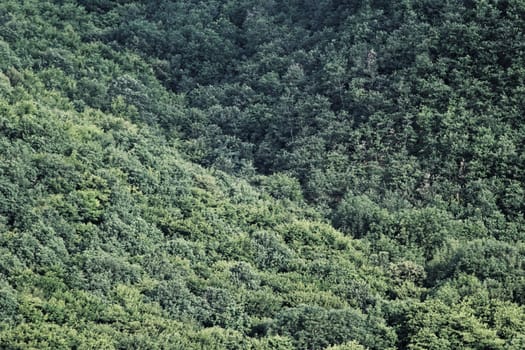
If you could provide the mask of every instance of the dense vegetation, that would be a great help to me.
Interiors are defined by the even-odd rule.
[[[119,0],[5,0],[0,3],[0,341],[1,349],[391,349],[525,349],[525,2],[518,0],[320,1],[186,0],[123,1]]]

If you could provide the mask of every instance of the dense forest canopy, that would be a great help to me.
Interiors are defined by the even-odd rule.
[[[107,0],[5,0],[0,3],[0,348],[5,349],[324,349],[336,350],[393,349],[525,349],[525,2],[521,0],[365,0],[347,1],[161,0],[139,1]]]

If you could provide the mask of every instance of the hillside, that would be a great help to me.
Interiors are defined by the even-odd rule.
[[[0,341],[1,349],[440,349],[525,349],[525,105],[523,101],[525,70],[525,4],[520,1],[291,1],[285,2],[238,0],[209,1],[9,0],[0,3]]]

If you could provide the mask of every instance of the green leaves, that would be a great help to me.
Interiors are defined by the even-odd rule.
[[[395,340],[395,336],[393,332],[383,325],[375,323],[373,318],[367,319],[359,312],[347,309],[335,310],[328,310],[317,307],[302,306],[297,308],[283,310],[278,316],[274,327],[274,331],[284,335],[291,335],[295,340],[294,342],[296,347],[300,348],[308,346],[313,349],[323,349],[330,345],[341,344],[347,341],[356,340],[360,343],[373,349],[387,349],[392,348]],[[373,322],[373,326],[369,323]]]
[[[0,3],[0,342],[6,348],[70,349],[356,349],[523,349],[525,340],[523,242],[524,178],[523,80],[525,76],[522,32],[524,7],[517,1],[377,1],[257,2],[241,0],[217,1],[23,1],[5,0]]]

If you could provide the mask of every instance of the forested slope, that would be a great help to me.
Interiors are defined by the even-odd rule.
[[[0,348],[15,349],[525,349],[524,147],[525,5],[522,1],[251,1],[247,0],[211,1],[6,1],[0,3]]]

